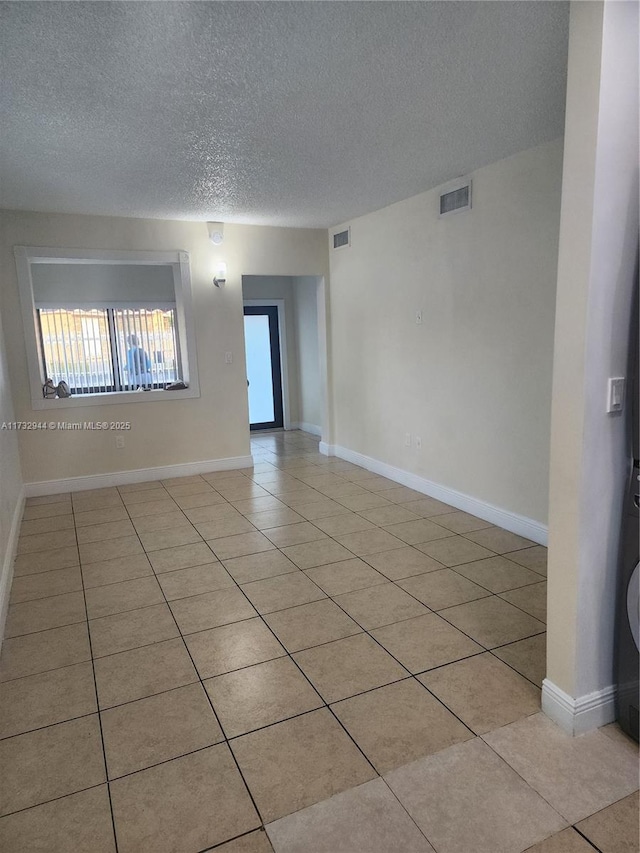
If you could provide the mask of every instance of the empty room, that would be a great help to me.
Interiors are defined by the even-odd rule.
[[[638,853],[639,498],[638,287],[638,5],[632,0],[557,1],[157,0],[0,2],[0,850],[7,853]]]

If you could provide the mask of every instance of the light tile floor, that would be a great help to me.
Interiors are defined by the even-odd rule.
[[[256,435],[253,468],[27,500],[0,665],[0,849],[5,853],[197,853],[215,848],[222,853],[474,853],[638,853],[637,748],[614,726],[571,740],[539,712],[545,652],[546,549],[342,460],[320,456],[315,438],[300,432]]]

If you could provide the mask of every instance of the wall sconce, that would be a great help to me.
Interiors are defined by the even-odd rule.
[[[224,223],[220,222],[207,222],[207,225],[209,238],[214,245],[221,245],[224,239]]]
[[[215,271],[213,280],[213,284],[217,287],[221,287],[225,285],[226,281],[227,272],[227,268],[226,263],[222,262],[218,262]]]

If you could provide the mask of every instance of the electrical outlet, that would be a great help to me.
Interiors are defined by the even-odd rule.
[[[228,351],[226,352],[225,353],[225,364],[232,364],[233,359],[232,352]]]
[[[115,445],[117,449],[123,449],[125,446],[125,437],[122,435],[116,435]]]
[[[410,433],[406,433],[404,443],[406,447],[411,447],[411,435]]]
[[[421,436],[416,436],[415,439],[415,446],[417,450],[421,450],[422,446]]]

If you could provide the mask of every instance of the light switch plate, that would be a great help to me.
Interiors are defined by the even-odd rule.
[[[625,377],[614,377],[608,379],[607,409],[607,413],[614,413],[622,411],[624,405],[625,381]]]

